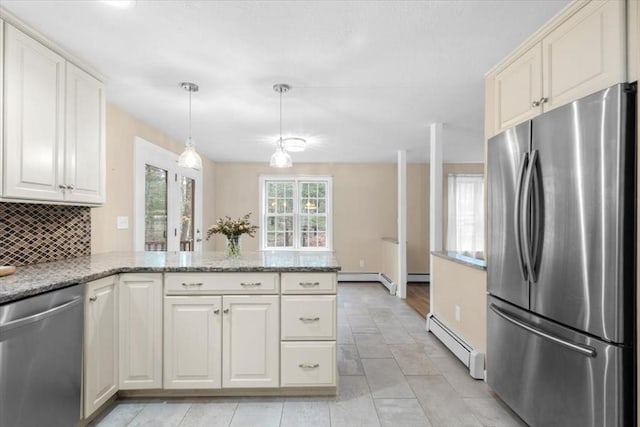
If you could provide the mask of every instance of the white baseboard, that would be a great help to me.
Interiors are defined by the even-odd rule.
[[[485,374],[484,365],[484,354],[474,349],[433,314],[429,313],[427,316],[427,330],[432,332],[463,364],[469,368],[469,372],[472,377],[476,379],[484,379]]]
[[[430,274],[428,273],[408,273],[407,276],[407,282],[421,282],[430,283]]]
[[[339,272],[338,275],[338,281],[349,282],[381,282],[380,276],[384,273],[361,273],[343,272]],[[407,282],[419,282],[430,283],[430,273],[407,273]]]

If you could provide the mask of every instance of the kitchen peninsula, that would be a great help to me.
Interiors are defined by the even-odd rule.
[[[341,268],[332,252],[304,252],[267,251],[244,253],[238,258],[227,258],[224,253],[156,252],[109,253],[20,267],[13,276],[0,278],[0,303],[12,302],[79,284],[84,285],[84,334],[83,415],[85,422],[91,420],[119,394],[156,396],[187,395],[195,396],[304,395],[336,394],[337,388],[336,339],[337,320],[336,274]]]

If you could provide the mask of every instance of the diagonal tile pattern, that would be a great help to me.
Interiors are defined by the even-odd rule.
[[[339,393],[334,397],[311,397],[190,399],[119,400],[92,424],[99,427],[125,427],[146,425],[182,427],[211,426],[292,426],[301,427],[310,426],[352,427],[359,426],[508,427],[525,425],[505,404],[498,400],[486,384],[471,378],[462,364],[432,335],[425,331],[425,320],[399,299],[390,295],[382,285],[347,283],[338,286],[339,322],[338,357]]]

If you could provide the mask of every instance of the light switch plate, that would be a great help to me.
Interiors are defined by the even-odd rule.
[[[129,227],[129,220],[128,216],[117,216],[117,229],[128,229]]]

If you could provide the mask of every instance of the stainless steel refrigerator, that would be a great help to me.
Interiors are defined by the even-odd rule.
[[[487,381],[493,389],[524,421],[533,426],[612,426],[635,425],[635,206],[636,202],[635,129],[636,85],[620,84],[551,111],[493,137],[488,141],[488,311]]]

